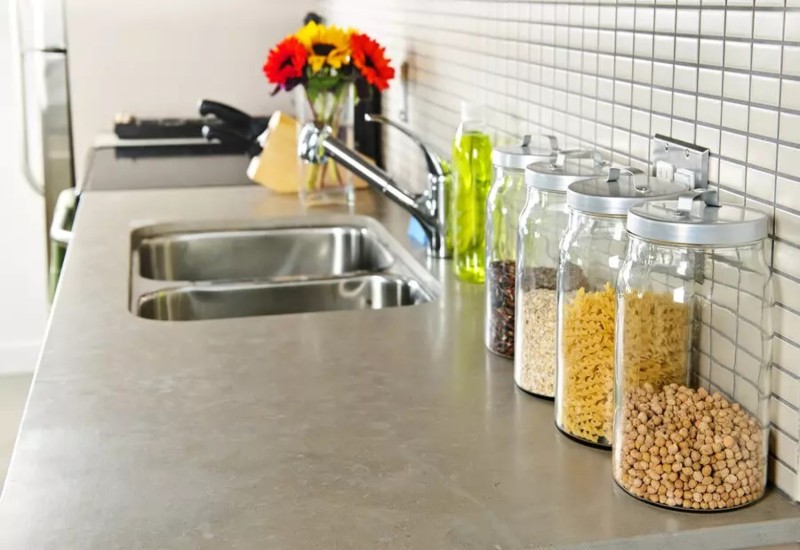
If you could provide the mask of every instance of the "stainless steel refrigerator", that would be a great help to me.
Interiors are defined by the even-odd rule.
[[[62,211],[74,202],[74,188],[75,184],[70,109],[67,46],[63,0],[11,0],[11,21],[16,55],[22,120],[20,142],[22,171],[28,184],[44,198],[46,232],[50,229],[56,217],[56,229],[69,218],[67,211],[56,212],[56,202],[60,203]],[[51,243],[50,254],[51,273],[60,270],[59,243]],[[59,202],[59,194],[64,194]]]

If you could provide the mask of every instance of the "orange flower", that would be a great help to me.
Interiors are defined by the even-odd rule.
[[[276,91],[281,88],[289,90],[302,82],[307,58],[307,51],[301,42],[293,37],[288,37],[273,48],[270,52],[267,60],[263,67],[263,71],[270,82],[278,85]]]
[[[353,64],[367,82],[381,91],[385,90],[388,86],[388,81],[394,77],[395,71],[390,65],[390,60],[385,57],[385,49],[379,44],[367,35],[354,33],[350,38],[350,43],[352,51],[352,60]]]

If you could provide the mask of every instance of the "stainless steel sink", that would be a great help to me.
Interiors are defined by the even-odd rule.
[[[290,282],[240,285],[234,284],[213,284],[206,286],[191,286],[156,292],[142,296],[138,304],[138,316],[150,319],[169,321],[182,321],[312,312],[321,311],[377,309],[413,305],[430,301],[432,297],[415,281],[391,275],[364,275],[360,276]]]
[[[411,306],[438,299],[441,291],[437,280],[374,219],[361,216],[322,215],[312,218],[291,218],[223,223],[161,224],[139,228],[132,233],[129,307],[132,313],[143,318],[164,321],[206,320],[268,315]]]
[[[175,281],[204,281],[294,277],[298,276],[317,277],[359,272],[383,272],[392,265],[392,256],[367,228],[360,226],[314,226],[310,227],[285,227],[257,229],[205,231],[164,234],[143,238],[137,246],[140,274],[144,278]]]

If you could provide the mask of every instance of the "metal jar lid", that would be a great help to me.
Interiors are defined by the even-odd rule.
[[[525,179],[526,185],[542,190],[566,194],[569,184],[592,177],[598,177],[607,174],[609,163],[603,160],[598,152],[587,150],[573,150],[559,153],[553,162],[536,162],[527,166],[525,170]]]
[[[768,218],[764,213],[751,209],[730,205],[719,206],[716,190],[688,190],[676,200],[656,201],[648,202],[630,209],[626,225],[629,233],[645,239],[678,244],[697,245],[732,246],[747,244],[765,239],[768,235]]]
[[[548,161],[555,157],[559,150],[557,139],[553,136],[545,136],[549,141],[550,147],[539,147],[531,145],[531,135],[525,135],[520,144],[495,147],[492,152],[492,164],[498,167],[509,169],[524,170],[526,166],[532,163]]]
[[[679,194],[688,190],[687,186],[673,182],[669,182],[652,177],[640,171],[627,168],[610,167],[607,176],[586,179],[569,185],[567,193],[567,204],[571,209],[597,214],[625,216],[630,208],[649,200],[666,199],[676,198]]]

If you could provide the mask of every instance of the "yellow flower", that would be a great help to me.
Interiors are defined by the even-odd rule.
[[[351,55],[349,34],[340,28],[335,26],[319,25],[312,21],[296,33],[295,37],[305,46],[309,54],[308,61],[314,74],[319,72],[326,63],[333,69],[340,69],[342,65],[348,63]]]

